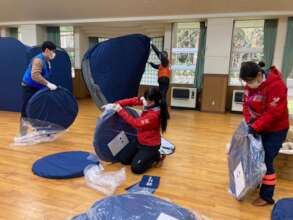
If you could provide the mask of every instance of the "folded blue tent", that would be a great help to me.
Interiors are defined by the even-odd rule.
[[[150,52],[150,38],[146,36],[138,34],[135,34],[111,39],[98,44],[92,48],[88,50],[84,57],[82,64],[82,71],[87,86],[94,101],[99,108],[106,103],[111,103],[121,99],[137,96],[140,83]]]
[[[279,200],[274,206],[274,207],[272,211],[272,220],[292,220],[293,218],[293,198],[286,198]]]
[[[174,220],[196,220],[198,219],[193,213],[186,209],[169,202],[156,197],[151,195],[137,194],[125,194],[127,195],[112,196],[96,202],[87,212],[71,219],[73,220],[108,220],[112,219],[119,220],[132,220],[136,219],[147,220],[161,220],[165,219]]]

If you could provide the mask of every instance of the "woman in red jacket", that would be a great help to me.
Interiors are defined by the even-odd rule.
[[[139,174],[143,173],[152,166],[155,162],[159,162],[161,158],[159,151],[161,144],[161,129],[164,133],[167,128],[168,114],[168,110],[167,105],[162,96],[158,88],[152,87],[145,92],[144,97],[141,98],[137,97],[129,99],[122,100],[117,102],[115,108],[119,116],[132,126],[137,128],[137,140],[138,144],[134,147],[125,151],[120,152],[118,159],[121,162],[126,165],[131,164],[131,168],[134,173]],[[137,106],[139,105],[143,105],[144,109],[140,117],[136,118],[133,117],[124,109],[121,107],[130,106]]]
[[[287,104],[287,88],[282,79],[282,74],[273,65],[265,74],[262,68],[264,64],[257,64],[253,62],[245,62],[241,64],[240,77],[246,84],[244,92],[244,105],[243,111],[245,119],[249,126],[249,132],[253,134],[259,134],[261,135],[265,153],[265,162],[267,169],[267,173],[263,179],[261,188],[260,189],[260,197],[252,203],[257,206],[262,206],[274,203],[273,197],[276,181],[276,176],[273,165],[274,158],[276,157],[286,137],[289,126],[289,120]]]

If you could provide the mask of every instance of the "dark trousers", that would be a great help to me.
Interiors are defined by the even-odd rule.
[[[21,113],[21,117],[24,118],[27,116],[26,113],[26,108],[27,104],[30,99],[38,90],[38,89],[28,86],[22,85],[22,102]]]
[[[123,149],[117,156],[118,161],[125,165],[131,165],[132,172],[137,174],[141,174],[148,170],[148,169],[152,167],[153,163],[159,161],[160,159],[160,155],[159,150],[160,146],[156,147],[144,146],[137,144],[133,144]]]
[[[273,164],[275,157],[277,156],[280,149],[287,135],[288,130],[283,130],[283,131],[268,133],[262,133],[261,135],[264,148],[265,152],[265,163],[267,168],[267,172],[265,177],[263,178],[263,182],[260,191],[260,197],[264,200],[272,204],[274,203],[273,197],[274,193],[276,179],[275,172]]]
[[[168,77],[160,77],[158,80],[159,85],[159,89],[161,93],[163,98],[166,100],[167,94],[169,87],[169,82],[170,84],[169,80],[170,81]]]

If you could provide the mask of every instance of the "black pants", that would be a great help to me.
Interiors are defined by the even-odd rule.
[[[24,118],[26,117],[26,108],[27,104],[30,99],[38,90],[38,89],[28,86],[22,85],[22,102],[21,113],[21,117]]]
[[[144,146],[137,144],[132,144],[122,150],[117,156],[118,161],[125,165],[131,165],[132,172],[137,174],[141,174],[148,170],[148,169],[152,167],[153,163],[159,161],[160,157],[160,155],[159,150],[160,146],[156,147]]]
[[[170,84],[169,80],[170,81],[168,77],[160,77],[158,80],[159,85],[159,89],[162,95],[162,97],[166,100],[167,93],[169,88],[169,82]]]
[[[283,130],[283,131],[268,133],[262,133],[261,135],[264,148],[265,152],[265,162],[267,169],[266,175],[263,179],[263,182],[260,191],[260,197],[264,200],[270,203],[274,203],[273,197],[274,193],[276,178],[275,171],[273,165],[274,160],[282,146],[282,144],[285,139],[287,135],[287,130]]]

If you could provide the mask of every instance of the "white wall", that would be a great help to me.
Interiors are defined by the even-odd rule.
[[[277,37],[276,41],[274,57],[273,64],[274,65],[278,68],[281,69],[282,67],[283,56],[285,44],[287,31],[288,19],[287,17],[280,17],[278,23]]]
[[[6,37],[8,35],[7,30],[7,28],[5,27],[0,27],[0,37]]]
[[[81,63],[84,55],[87,50],[88,50],[89,46],[88,36],[78,27],[75,27],[74,30],[74,36],[75,54],[75,68],[80,69],[81,67]]]
[[[205,58],[205,62],[204,73],[215,74],[228,74],[229,72],[230,55],[231,51],[231,46],[233,30],[233,23],[234,23],[232,18],[214,18],[212,19],[208,19],[207,26],[206,52]]]
[[[164,41],[164,50],[168,52],[168,53],[170,57],[172,46],[172,24],[168,24],[165,26]]]
[[[44,27],[37,25],[33,24],[35,25],[21,25],[19,26],[19,30],[21,38],[20,40],[25,44],[29,46],[34,46],[42,43],[46,38],[46,32]]]

